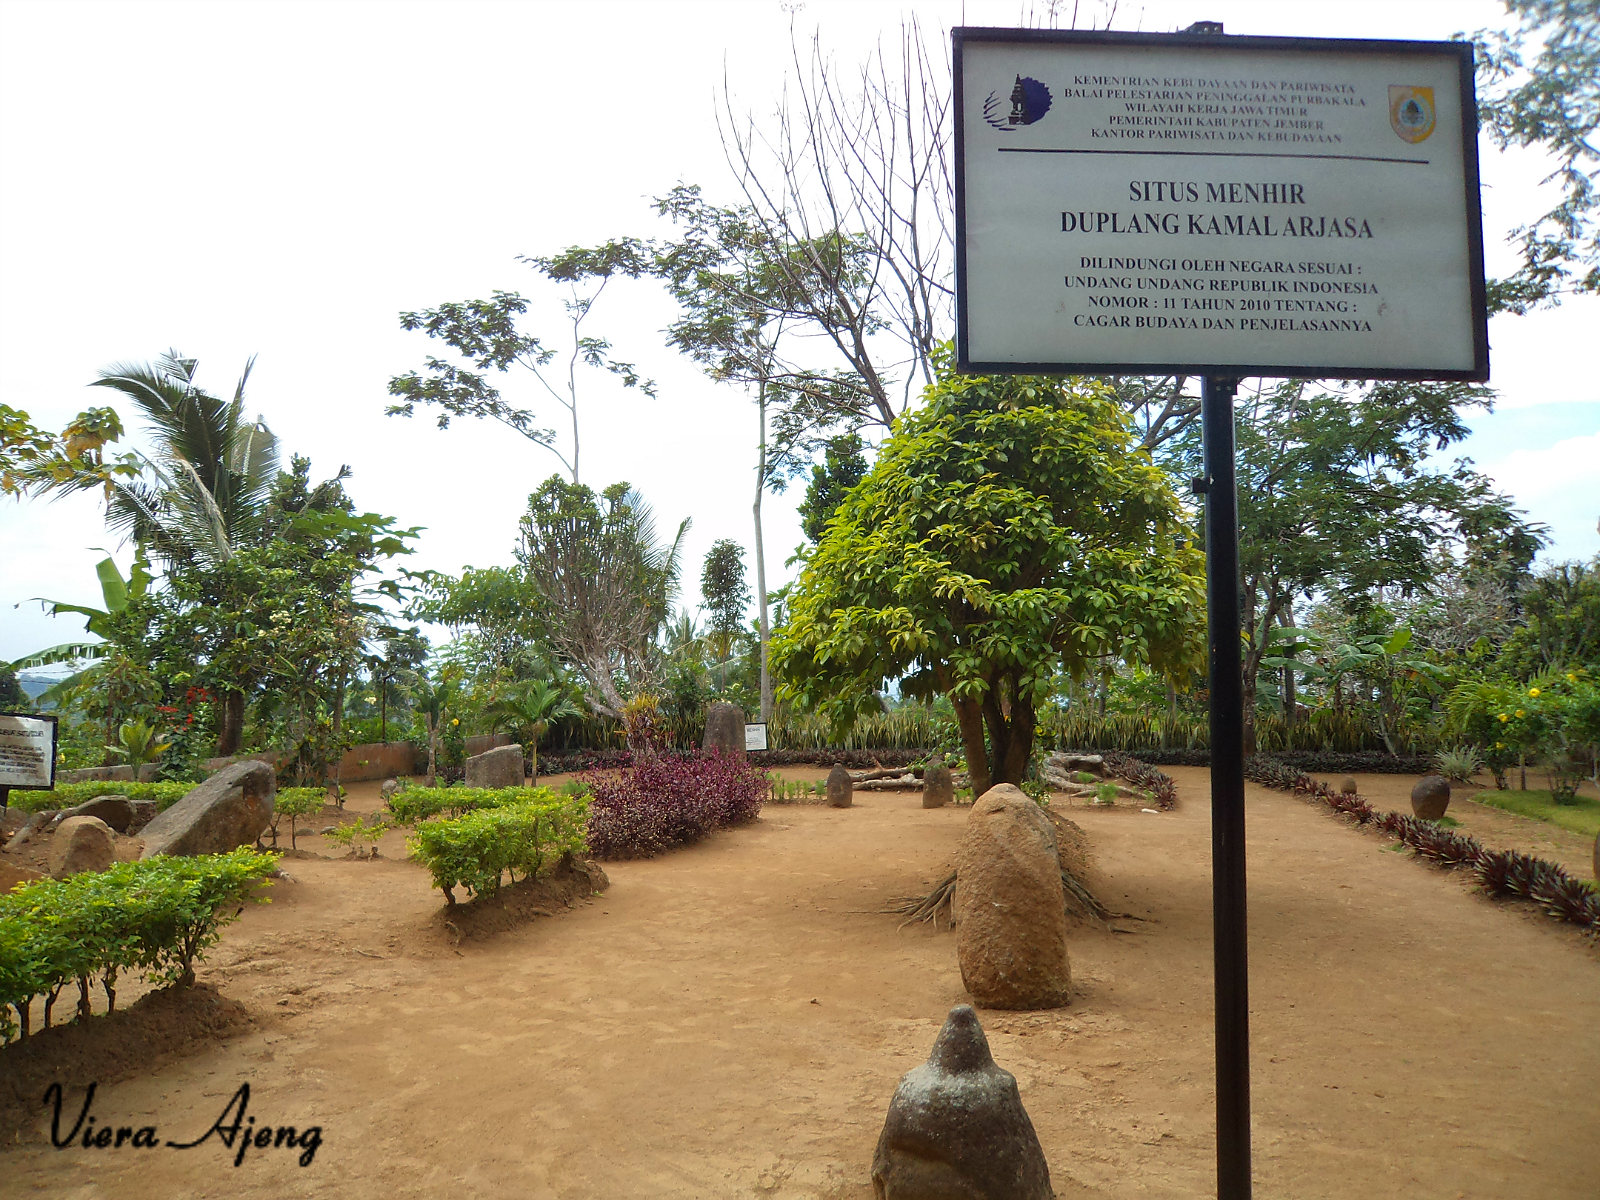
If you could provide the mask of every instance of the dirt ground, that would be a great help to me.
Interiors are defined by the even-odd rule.
[[[611,890],[555,916],[460,948],[435,919],[440,898],[391,834],[378,861],[289,859],[271,905],[249,908],[200,971],[202,981],[246,1006],[254,1020],[231,1041],[199,1045],[120,1082],[101,1081],[91,1113],[97,1126],[157,1126],[161,1140],[195,1141],[248,1081],[254,1128],[320,1125],[321,1145],[306,1168],[297,1149],[251,1149],[240,1167],[217,1136],[190,1150],[52,1148],[46,1109],[0,1157],[0,1196],[199,1197],[817,1197],[870,1200],[869,1160],[898,1076],[924,1059],[946,1012],[964,997],[950,932],[905,928],[878,912],[890,898],[923,891],[947,871],[968,809],[921,810],[917,794],[860,794],[853,810],[771,804],[757,823],[652,861],[607,864]],[[1248,795],[1254,1173],[1260,1197],[1585,1198],[1600,1196],[1600,955],[1591,941],[1522,907],[1496,903],[1302,800],[1251,786]],[[979,1013],[998,1063],[1016,1075],[1061,1197],[1194,1197],[1213,1193],[1212,1025],[1208,795],[1204,770],[1178,768],[1180,808],[1157,816],[1132,807],[1063,809],[1084,828],[1106,903],[1151,918],[1128,935],[1083,928],[1073,936],[1074,1004],[1051,1013]],[[1590,877],[1585,839],[1459,801],[1450,812],[1481,841],[1531,848]],[[1363,776],[1362,794],[1403,810],[1412,779]],[[64,1067],[69,1127],[90,1075]],[[350,809],[377,808],[372,788],[356,788]],[[334,852],[315,836],[300,843],[315,854]]]

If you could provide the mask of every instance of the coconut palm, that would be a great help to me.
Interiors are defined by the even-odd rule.
[[[573,703],[563,684],[549,680],[538,679],[520,683],[511,692],[488,705],[486,712],[498,725],[510,728],[520,738],[532,763],[533,778],[537,780],[537,749],[539,740],[555,722],[563,718],[583,716],[582,710]]]
[[[210,570],[228,563],[239,549],[265,536],[268,497],[279,472],[277,440],[261,419],[249,420],[244,414],[244,391],[255,359],[248,360],[230,401],[210,394],[195,384],[198,362],[171,349],[151,364],[119,364],[102,371],[92,386],[108,388],[129,399],[145,417],[152,443],[151,453],[134,452],[122,461],[133,469],[129,478],[91,470],[61,472],[40,485],[40,494],[106,489],[108,527],[129,537],[165,563],[168,570]],[[222,684],[219,689],[222,706],[217,752],[226,755],[237,750],[243,723],[245,692]]]

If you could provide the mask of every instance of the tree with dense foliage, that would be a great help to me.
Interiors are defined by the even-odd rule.
[[[743,631],[745,614],[750,600],[750,593],[746,581],[742,547],[730,539],[721,539],[713,544],[704,561],[701,579],[701,589],[705,607],[709,616],[709,634],[717,656],[720,677],[725,690],[727,662],[732,655],[735,641]]]
[[[540,599],[539,613],[548,646],[581,676],[586,686],[585,700],[594,711],[619,720],[625,700],[622,686],[643,687],[655,668],[657,632],[669,621],[677,593],[680,546],[690,522],[685,518],[670,545],[657,542],[652,511],[640,494],[625,483],[616,483],[597,496],[590,488],[552,476],[530,497],[516,553],[517,563]]]
[[[1186,672],[1200,661],[1203,605],[1202,561],[1186,516],[1164,474],[1133,442],[1126,418],[1114,397],[1099,384],[1050,378],[956,376],[945,365],[924,406],[903,418],[804,566],[773,650],[784,693],[800,705],[825,711],[841,725],[878,705],[884,681],[898,679],[902,693],[919,699],[948,694],[955,708],[974,789],[1022,780],[1031,756],[1037,711],[1052,692],[1058,671],[1076,676],[1118,660],[1145,662],[1166,673]]]
[[[1600,668],[1600,556],[1586,564],[1575,561],[1549,564],[1535,574],[1518,595],[1522,619],[1506,641],[1498,662],[1499,672],[1514,679],[1528,679],[1547,671],[1561,672],[1579,667]]]
[[[1504,0],[1507,13],[1517,19],[1514,29],[1480,31],[1474,38],[1479,53],[1478,108],[1481,125],[1496,145],[1540,148],[1552,156],[1557,166],[1544,182],[1556,184],[1559,198],[1553,208],[1511,232],[1522,258],[1518,270],[1507,279],[1490,281],[1489,296],[1492,309],[1522,313],[1541,304],[1557,302],[1562,294],[1600,293],[1600,194],[1595,181],[1600,165],[1600,147],[1594,139],[1600,124],[1600,8],[1591,0]]]
[[[634,239],[620,239],[592,249],[573,247],[551,257],[519,257],[550,281],[568,286],[569,294],[563,301],[571,339],[564,352],[517,327],[529,304],[520,294],[495,290],[488,299],[446,303],[434,309],[400,314],[402,329],[419,330],[450,347],[471,365],[463,365],[428,355],[424,372],[413,371],[391,379],[387,390],[401,401],[386,408],[388,415],[411,417],[419,404],[437,409],[437,425],[444,430],[457,415],[497,421],[554,454],[578,484],[580,440],[578,371],[579,365],[613,375],[625,387],[636,387],[653,398],[655,384],[641,377],[633,365],[613,357],[611,343],[584,330],[595,303],[615,277],[637,277],[650,267],[646,246]],[[505,399],[489,374],[507,375],[514,366],[530,373],[544,393],[566,411],[571,427],[571,455],[560,450],[556,431],[543,425],[534,410],[517,408]]]
[[[863,478],[867,470],[863,439],[857,434],[848,433],[830,439],[826,442],[823,463],[813,465],[805,496],[798,508],[804,535],[814,543],[820,541],[828,522],[840,506],[846,493]]]
[[[91,408],[79,413],[58,436],[34,427],[28,414],[0,403],[0,496],[21,497],[33,491],[44,492],[75,479],[96,476],[103,484],[133,475],[137,469],[126,457],[106,458],[105,447],[121,438],[124,431],[118,414],[112,408]]]
[[[1498,548],[1491,558],[1523,571],[1542,537],[1466,462],[1442,469],[1429,465],[1430,455],[1465,436],[1464,407],[1488,402],[1486,389],[1461,383],[1383,382],[1350,389],[1330,389],[1305,380],[1286,381],[1241,397],[1237,434],[1241,576],[1243,585],[1245,745],[1253,752],[1256,692],[1263,662],[1295,626],[1296,600],[1331,594],[1356,607],[1376,601],[1379,588],[1403,595],[1428,592],[1438,569],[1436,550],[1442,544],[1464,545],[1469,537]],[[1199,474],[1202,454],[1198,430],[1191,428],[1168,444],[1174,474]],[[1502,550],[1525,555],[1520,564],[1504,563]]]

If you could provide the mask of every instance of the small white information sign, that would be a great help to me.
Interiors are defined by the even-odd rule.
[[[53,786],[56,752],[57,718],[0,712],[0,787],[39,790],[48,790]]]
[[[747,723],[744,727],[746,751],[763,751],[768,749],[767,738],[767,723]]]
[[[1488,379],[1472,48],[1467,44],[959,29],[955,33],[958,354],[963,370],[1123,373],[1191,372],[1306,377]]]

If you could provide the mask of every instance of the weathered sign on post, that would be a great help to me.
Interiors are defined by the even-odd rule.
[[[0,804],[10,789],[27,790],[48,790],[54,787],[57,743],[58,717],[0,712]]]
[[[1233,397],[1240,376],[1486,380],[1489,373],[1471,46],[1467,44],[1223,37],[1220,24],[1200,23],[1186,33],[1166,35],[967,29],[954,30],[957,365],[978,373],[1200,374],[1205,474],[1191,486],[1206,499],[1215,965],[1218,1196],[1238,1200],[1251,1192],[1242,694]]]
[[[767,732],[767,723],[748,723],[744,724],[745,747],[746,751],[764,751],[768,749]]]

